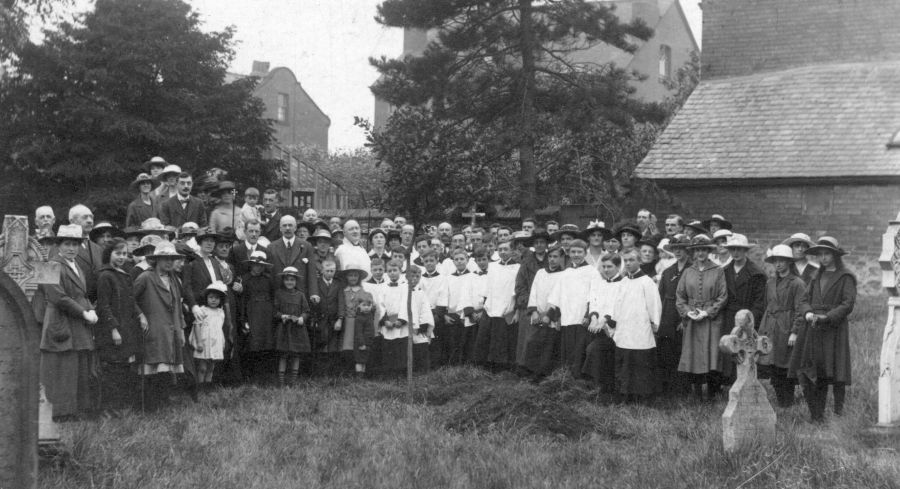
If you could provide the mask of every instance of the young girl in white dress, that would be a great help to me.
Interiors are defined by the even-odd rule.
[[[222,281],[215,281],[206,288],[204,292],[205,305],[200,307],[205,315],[204,319],[196,321],[190,337],[190,343],[194,350],[194,357],[197,369],[197,382],[202,386],[209,386],[212,381],[215,362],[224,360],[225,330],[226,315],[224,305],[228,287]]]

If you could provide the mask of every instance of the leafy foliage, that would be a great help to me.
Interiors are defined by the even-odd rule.
[[[207,33],[201,32],[198,14],[181,0],[96,0],[95,10],[46,33],[43,45],[27,44],[20,51],[11,77],[3,82],[0,102],[2,118],[4,182],[23,191],[27,206],[33,207],[36,199],[68,205],[75,199],[101,208],[94,211],[103,218],[119,218],[130,195],[125,188],[152,155],[159,155],[189,171],[199,173],[215,166],[227,170],[233,179],[262,187],[277,186],[282,169],[261,156],[272,140],[270,122],[262,118],[264,106],[252,93],[256,80],[251,78],[225,83],[226,68],[234,54],[232,47],[233,28]],[[54,189],[53,195],[33,194],[35,186]]]
[[[578,131],[577,127],[587,121],[602,119],[626,127],[636,120],[661,120],[660,107],[646,106],[628,98],[633,91],[626,83],[633,75],[615,67],[574,61],[573,53],[601,43],[632,53],[636,48],[634,41],[648,38],[653,32],[640,20],[621,24],[612,7],[602,3],[576,0],[561,2],[535,2],[531,0],[474,0],[459,2],[408,0],[387,0],[379,6],[377,21],[388,26],[431,30],[432,40],[421,55],[408,55],[402,58],[370,60],[383,76],[372,87],[373,94],[395,106],[410,108],[396,112],[382,134],[373,134],[370,142],[377,157],[391,166],[389,183],[404,183],[401,171],[419,169],[427,172],[407,176],[415,183],[447,175],[441,164],[464,170],[466,162],[474,167],[479,186],[444,179],[458,187],[440,199],[412,190],[408,201],[392,201],[399,210],[426,206],[432,214],[436,205],[461,206],[500,200],[512,201],[527,213],[534,209],[539,191],[536,178],[537,158],[546,137],[560,131]],[[412,135],[400,133],[414,127],[425,134]],[[402,143],[404,150],[393,150],[388,143]],[[391,191],[399,200],[402,186]],[[507,175],[515,175],[516,182],[504,181]]]

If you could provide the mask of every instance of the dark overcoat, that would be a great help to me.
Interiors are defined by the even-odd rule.
[[[206,208],[203,202],[198,198],[190,196],[186,206],[183,209],[180,202],[177,197],[170,198],[162,202],[159,214],[160,221],[165,225],[170,225],[179,228],[186,222],[193,222],[202,228],[207,226],[208,221]]]
[[[94,349],[93,332],[83,317],[84,312],[93,309],[86,295],[87,289],[83,272],[80,277],[70,267],[62,257],[58,256],[52,259],[59,263],[60,273],[60,279],[58,284],[49,284],[41,285],[45,302],[45,310],[43,320],[43,328],[40,349],[46,352],[59,352]]]
[[[795,347],[791,355],[788,376],[797,378],[804,377],[814,381],[821,378],[837,383],[851,384],[851,363],[849,339],[849,323],[847,318],[853,309],[857,293],[855,276],[846,269],[842,269],[832,274],[831,281],[822,289],[822,271],[821,267],[807,288],[806,299],[812,313],[825,315],[827,319],[818,321],[814,327],[807,323],[799,332]]]
[[[658,287],[662,303],[662,310],[658,334],[662,338],[676,338],[678,327],[681,323],[682,319],[678,311],[676,303],[677,298],[676,294],[679,282],[685,270],[692,264],[688,260],[680,270],[677,262],[664,270],[661,275],[659,280]]]
[[[257,276],[247,273],[242,279],[243,290],[240,296],[242,303],[240,308],[241,314],[239,326],[248,323],[250,327],[247,343],[247,351],[256,352],[272,351],[275,347],[275,338],[273,316],[273,307],[274,287],[272,281],[268,275],[264,274]]]
[[[142,333],[138,316],[139,312],[135,303],[133,291],[133,280],[128,273],[110,266],[105,266],[101,271],[98,278],[98,295],[97,312],[99,320],[95,330],[95,336],[96,346],[101,360],[112,362],[125,363],[133,355],[140,356],[141,350],[141,337]],[[122,339],[121,345],[115,345],[112,339],[112,329],[117,329]]]
[[[779,368],[788,368],[792,348],[787,345],[791,334],[798,334],[805,325],[804,315],[809,311],[806,294],[806,287],[802,278],[792,273],[784,277],[773,277],[768,279],[766,289],[766,308],[759,329],[759,334],[768,337],[773,348],[771,352],[759,358],[758,363],[762,365],[773,365]]]

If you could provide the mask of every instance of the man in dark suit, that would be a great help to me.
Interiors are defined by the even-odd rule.
[[[175,198],[167,199],[162,205],[160,212],[160,219],[163,224],[173,226],[179,228],[186,222],[192,222],[196,223],[201,227],[206,227],[208,220],[208,215],[205,206],[201,200],[190,195],[193,187],[193,181],[191,175],[187,173],[181,173],[178,178],[177,185],[178,192]]]
[[[84,274],[83,277],[87,287],[87,297],[91,302],[95,304],[97,300],[97,277],[102,265],[102,247],[89,240],[83,240],[77,254],[75,261]],[[69,220],[71,224],[75,224],[80,226],[85,236],[87,236],[93,228],[93,213],[89,208],[81,204],[78,204],[69,209]]]
[[[267,189],[263,194],[263,210],[260,214],[261,228],[261,235],[267,238],[268,241],[273,242],[277,240],[281,237],[280,222],[283,216],[277,207],[278,199],[278,195],[276,191],[272,189]]]
[[[250,266],[245,263],[254,251],[260,251],[267,252],[267,248],[258,242],[261,234],[261,223],[256,220],[252,220],[245,223],[245,240],[237,243],[232,247],[228,257],[228,262],[237,273],[238,278],[242,276],[250,271]]]
[[[195,305],[204,305],[203,294],[205,289],[214,281],[223,281],[222,268],[217,260],[212,254],[219,239],[218,235],[207,230],[200,233],[196,238],[200,250],[196,259],[185,263],[182,273],[182,277],[185,294],[191,307]]]
[[[283,216],[280,221],[281,237],[271,242],[268,248],[267,254],[272,266],[272,276],[276,286],[280,286],[281,279],[278,275],[283,269],[289,266],[295,267],[299,272],[297,288],[306,294],[311,304],[319,303],[316,262],[312,246],[306,241],[296,236],[297,224],[296,219],[291,216]]]

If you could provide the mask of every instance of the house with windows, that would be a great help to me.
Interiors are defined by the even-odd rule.
[[[228,74],[225,80],[230,81],[248,76],[260,78],[253,94],[265,103],[264,117],[272,120],[275,140],[268,157],[286,162],[290,188],[282,193],[283,205],[303,210],[309,207],[343,208],[347,206],[348,194],[343,187],[328,178],[309,162],[305,162],[292,148],[300,145],[315,146],[327,151],[330,119],[318,106],[303,88],[293,71],[286,67],[271,68],[268,62],[254,61],[250,75]]]
[[[866,290],[879,291],[881,239],[888,221],[896,219],[900,206],[900,71],[900,2],[893,0],[703,0],[704,39],[701,82],[637,168],[637,177],[651,179],[683,206],[689,218],[706,218],[717,212],[732,220],[736,230],[769,247],[794,233],[803,232],[815,237],[834,235],[851,254],[846,257]]]
[[[672,93],[665,85],[666,80],[675,75],[678,69],[690,61],[692,52],[699,53],[700,49],[679,0],[612,0],[601,3],[613,6],[621,22],[629,23],[638,17],[654,30],[654,35],[646,41],[634,40],[638,50],[632,53],[601,43],[595,45],[588,49],[571,53],[570,60],[573,64],[598,65],[612,63],[619,67],[645,75],[643,80],[634,80],[635,97],[648,102],[661,102]],[[402,55],[421,55],[426,47],[435,37],[434,33],[413,29],[405,29]],[[375,97],[374,127],[381,128],[393,112],[393,106]]]

